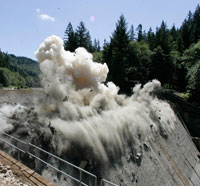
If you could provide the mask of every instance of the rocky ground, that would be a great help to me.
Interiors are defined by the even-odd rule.
[[[4,159],[5,158],[0,157],[0,186],[32,186],[34,185],[28,182],[30,182],[24,175],[20,169],[17,169],[13,167],[11,167],[9,162]]]

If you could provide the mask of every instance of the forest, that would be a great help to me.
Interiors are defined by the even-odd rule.
[[[200,6],[198,5],[193,13],[190,11],[178,29],[174,24],[170,29],[164,20],[154,31],[150,27],[148,31],[144,30],[142,24],[140,24],[136,27],[128,24],[124,15],[121,15],[116,23],[116,26],[110,37],[109,41],[104,40],[104,43],[100,44],[99,40],[96,39],[92,41],[90,34],[82,20],[75,30],[70,22],[69,22],[64,32],[64,49],[74,52],[76,48],[83,47],[93,54],[94,61],[102,63],[106,62],[109,68],[109,73],[107,81],[113,81],[120,89],[121,93],[130,94],[133,86],[138,83],[143,84],[153,79],[158,79],[164,88],[171,89],[183,93],[186,98],[200,102],[200,24]],[[39,66],[37,62],[25,57],[17,57],[11,54],[0,52],[0,80],[1,86],[13,86],[21,88],[28,87],[39,87]]]
[[[18,89],[23,88],[34,87],[38,87],[40,86],[39,79],[40,70],[39,69],[39,63],[29,58],[23,57],[16,57],[16,56],[12,54],[8,54],[0,51],[0,87],[9,87],[13,88],[13,87]]]
[[[64,44],[65,50],[73,51],[80,46],[84,47],[94,55],[94,61],[101,62],[106,62],[109,68],[109,72],[108,81],[112,81],[119,86],[122,93],[130,94],[132,86],[138,83],[143,84],[153,79],[158,79],[164,88],[171,89],[181,92],[186,92],[185,97],[196,100],[200,98],[199,94],[200,92],[200,7],[198,4],[193,14],[190,10],[179,29],[174,25],[169,29],[165,21],[161,22],[160,26],[156,28],[156,31],[152,31],[152,27],[147,31],[143,30],[142,24],[139,24],[135,30],[132,24],[129,29],[125,16],[121,15],[116,23],[116,27],[111,36],[109,41],[104,41],[103,45],[101,48],[99,41],[95,39],[92,43],[90,35],[83,22],[80,22],[79,26],[74,31],[71,21],[67,26],[64,37]]]

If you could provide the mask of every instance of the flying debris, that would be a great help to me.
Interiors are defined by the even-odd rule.
[[[168,138],[180,122],[172,109],[168,103],[157,98],[154,93],[161,87],[160,81],[154,80],[143,85],[138,84],[133,89],[133,95],[129,97],[127,96],[118,94],[119,88],[112,82],[106,82],[107,75],[109,71],[106,63],[102,64],[93,61],[93,56],[83,48],[78,48],[73,52],[65,51],[63,47],[63,41],[58,37],[54,35],[47,38],[40,46],[35,55],[40,64],[41,76],[41,83],[47,96],[43,95],[42,99],[34,102],[31,106],[7,105],[2,105],[0,109],[1,120],[1,131],[7,131],[15,136],[21,130],[25,128],[29,134],[29,138],[26,140],[47,150],[77,165],[82,165],[84,161],[84,167],[93,171],[93,173],[99,177],[108,176],[113,179],[120,180],[120,176],[113,177],[115,170],[124,170],[119,166],[127,163],[131,167],[141,167],[145,170],[150,169],[142,164],[144,158],[149,163],[150,167],[157,164],[158,157],[153,158],[154,151],[153,147],[165,151],[164,147],[160,144],[159,148],[152,145],[154,140],[159,140],[165,143]],[[133,177],[134,182],[139,180],[136,174],[128,171],[119,174],[125,177]],[[43,174],[52,177],[56,175],[40,167],[43,171]],[[128,186],[134,183],[129,179],[130,183],[122,183]],[[62,165],[55,162],[51,162],[63,168]],[[163,183],[162,178],[158,185]],[[161,154],[158,158],[164,158]],[[113,168],[111,172],[110,166]]]

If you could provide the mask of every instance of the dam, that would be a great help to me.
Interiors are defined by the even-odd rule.
[[[97,178],[100,171],[101,173],[99,180],[103,178],[117,185],[132,186],[146,186],[144,185],[157,186],[163,185],[170,186],[198,186],[200,182],[200,167],[199,152],[193,142],[189,132],[185,128],[182,122],[177,118],[174,129],[170,131],[163,129],[154,133],[154,136],[146,140],[139,144],[135,143],[137,147],[133,149],[127,146],[124,151],[123,155],[118,160],[114,160],[108,166],[104,166],[104,170],[93,170],[93,173],[97,173]],[[27,105],[32,105],[31,100],[35,100],[39,96],[42,100],[45,96],[43,90],[7,91],[1,90],[1,101],[5,103],[12,103],[16,102]],[[78,184],[68,178],[63,179],[61,183],[52,177],[40,170],[38,172],[43,174],[48,179],[58,185],[76,185]],[[12,135],[19,137],[26,142],[28,140],[21,136],[22,131],[15,131]],[[79,160],[72,162],[74,163],[83,161],[80,153]],[[149,125],[150,130],[154,131],[154,126]],[[75,178],[78,173],[73,172],[72,174]],[[8,153],[12,151],[7,149]],[[31,107],[26,111],[31,110]],[[85,180],[87,183],[89,185],[86,178]],[[40,169],[41,167],[36,168],[36,169]],[[140,136],[136,137],[140,139]],[[96,169],[101,166],[97,166]]]
[[[76,49],[74,53],[64,50],[62,39],[54,35],[45,40],[35,53],[40,64],[42,89],[0,91],[0,131],[6,140],[1,143],[1,148],[9,154],[13,155],[25,164],[55,184],[61,186],[91,185],[96,186],[112,185],[131,186],[159,186],[163,185],[170,186],[197,186],[200,182],[199,152],[192,140],[190,133],[187,128],[191,127],[190,122],[194,115],[182,109],[179,104],[159,94],[162,89],[161,83],[155,79],[143,85],[137,84],[132,88],[133,94],[129,96],[118,93],[120,89],[112,82],[106,82],[107,75],[109,70],[106,64],[94,62],[92,55],[83,48]],[[22,150],[20,154],[8,146],[8,142]],[[192,127],[194,133],[199,126],[195,124],[198,120],[198,113],[191,124],[197,126],[197,128]]]

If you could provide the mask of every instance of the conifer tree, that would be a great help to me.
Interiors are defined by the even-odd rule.
[[[2,52],[0,50],[0,67],[4,67],[3,66],[4,61]]]
[[[198,42],[198,41],[200,38],[200,7],[199,5],[197,6],[192,18],[191,33],[191,42],[194,43]]]
[[[86,28],[84,23],[81,21],[79,25],[76,30],[77,39],[78,45],[79,47],[83,47],[87,49],[87,50],[91,52],[92,50],[92,43],[91,38],[89,32]]]
[[[149,30],[147,33],[147,43],[148,43],[151,50],[152,50],[156,47],[155,38],[155,34],[153,32],[151,26]]]
[[[173,41],[176,41],[177,37],[177,30],[175,26],[176,25],[173,25],[170,31],[170,35],[172,36]]]
[[[94,39],[96,40],[94,40],[93,50],[96,51],[100,51],[101,49],[99,40]]]
[[[78,47],[78,43],[77,36],[73,29],[71,22],[70,21],[65,31],[64,40],[64,49],[66,50],[70,50],[68,51],[74,52],[74,50]]]
[[[126,88],[125,73],[125,68],[128,62],[128,48],[130,40],[128,39],[130,38],[129,34],[127,30],[127,23],[125,18],[122,14],[116,24],[116,27],[112,35],[110,44],[107,44],[105,48],[104,46],[104,50],[106,50],[104,53],[104,58],[106,62],[108,62],[109,67],[111,76],[111,80],[115,82],[114,83],[120,87],[123,92]]]
[[[181,55],[183,53],[184,49],[184,43],[182,38],[181,35],[178,35],[176,43],[177,43],[177,49],[180,53]]]
[[[170,42],[170,38],[169,31],[167,28],[167,26],[165,22],[163,20],[160,27],[160,28],[157,29],[156,34],[156,45],[161,47],[163,51],[165,54],[169,54],[171,50]]]
[[[180,29],[180,34],[181,32],[182,39],[184,43],[184,49],[187,49],[190,45],[192,43],[191,39],[192,41],[191,37],[192,38],[191,32],[192,24],[192,18],[193,16],[190,10],[188,16],[186,19],[185,19]]]
[[[135,34],[133,25],[132,24],[129,32],[130,36],[130,41],[134,41],[135,39]]]
[[[143,36],[142,25],[140,23],[137,28],[138,34],[137,41],[139,42],[143,40],[144,39]]]

